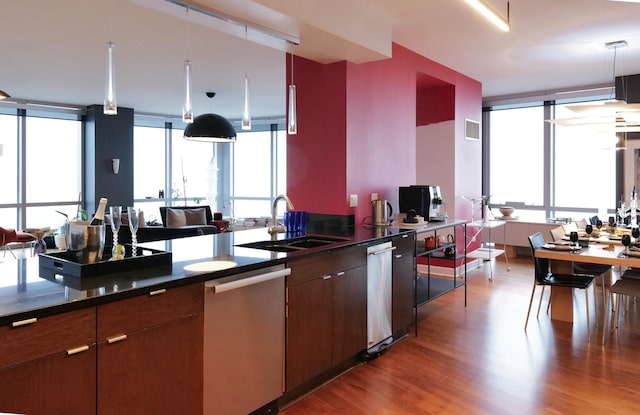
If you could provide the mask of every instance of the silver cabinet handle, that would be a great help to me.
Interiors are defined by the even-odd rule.
[[[12,322],[12,327],[18,327],[32,324],[36,322],[37,322],[37,318],[33,317],[35,318],[31,318],[23,320]]]
[[[89,346],[87,345],[82,345],[84,346],[80,346],[70,349],[67,350],[67,355],[69,356],[83,352],[89,350]]]
[[[393,256],[397,259],[398,259],[402,257],[404,255],[400,254],[397,254]]]
[[[342,276],[346,273],[344,271],[342,272],[338,272],[337,271],[336,276]]]
[[[166,293],[166,289],[161,289],[157,290],[149,292],[149,296],[153,296],[162,294]]]
[[[111,344],[122,341],[127,339],[127,335],[126,334],[122,334],[116,336],[110,337],[106,339],[108,344]]]
[[[370,251],[369,255],[377,255],[392,251],[396,249],[396,247],[395,246],[391,246],[393,247],[383,249],[379,251],[371,252]]]
[[[328,280],[332,278],[332,275],[326,275],[321,278],[324,280]]]

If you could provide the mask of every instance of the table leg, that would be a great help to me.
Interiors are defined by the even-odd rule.
[[[573,289],[568,287],[563,287],[551,286],[551,319],[573,323]]]

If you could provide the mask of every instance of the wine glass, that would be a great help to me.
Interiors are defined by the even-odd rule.
[[[596,229],[597,227],[598,231],[600,231],[603,225],[602,221],[601,220],[597,220],[596,223]]]
[[[629,248],[628,248],[631,243],[631,237],[630,235],[625,233],[625,234],[622,235],[621,242],[625,247],[625,252],[628,252]]]
[[[139,221],[139,210],[137,210],[133,207],[127,207],[128,218],[132,241],[132,255],[136,257],[137,249],[137,233]]]
[[[585,231],[588,236],[590,237],[592,232],[593,232],[593,225],[589,224],[588,223],[585,227]]]
[[[574,243],[577,247],[578,244],[577,243],[579,239],[579,236],[577,231],[571,231],[570,234],[570,241]]]
[[[634,239],[634,243],[637,243],[640,236],[640,228],[638,227],[633,227],[631,231],[631,235],[632,235]]]
[[[110,206],[110,214],[109,219],[113,237],[112,257],[121,257],[122,251],[118,243],[118,235],[119,229],[121,225],[121,206]]]

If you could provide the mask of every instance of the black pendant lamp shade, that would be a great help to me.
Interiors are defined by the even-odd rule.
[[[200,115],[195,117],[192,123],[188,124],[184,132],[184,138],[190,140],[208,142],[225,142],[232,143],[236,141],[236,131],[232,124],[224,117],[217,114],[210,113]],[[210,99],[215,96],[215,92],[207,92],[206,94]]]
[[[184,132],[184,138],[189,140],[209,142],[235,142],[236,138],[236,132],[232,124],[227,119],[220,115],[216,114],[203,114],[195,117],[193,122],[187,126]]]

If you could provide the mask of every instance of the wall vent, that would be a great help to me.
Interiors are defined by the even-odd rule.
[[[469,140],[473,140],[478,141],[480,140],[480,122],[469,119],[465,119],[465,138]]]

